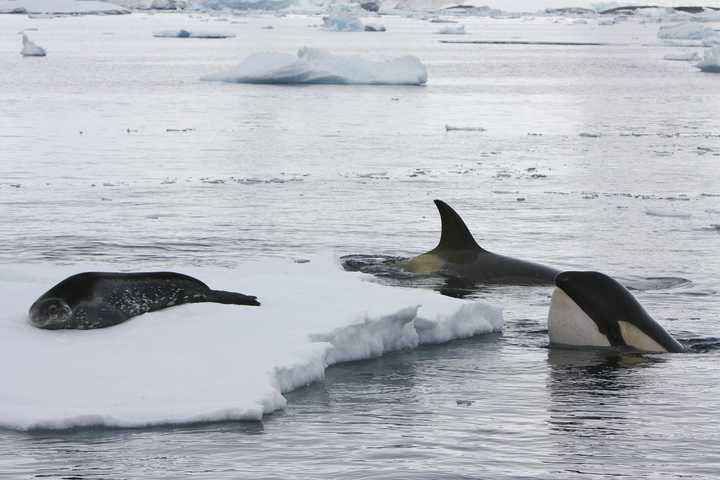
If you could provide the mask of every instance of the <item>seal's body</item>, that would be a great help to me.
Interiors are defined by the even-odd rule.
[[[39,328],[50,329],[86,329],[103,328],[121,323],[137,315],[187,303],[210,302],[243,305],[260,305],[255,297],[232,292],[213,290],[199,280],[184,274],[172,272],[115,273],[110,272],[86,272],[71,276],[56,285],[38,299],[31,307],[29,313],[32,324]]]

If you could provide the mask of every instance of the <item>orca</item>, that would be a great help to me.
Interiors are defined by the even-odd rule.
[[[626,347],[645,352],[685,352],[684,347],[650,316],[630,292],[616,280],[602,273],[593,271],[566,271],[558,274],[555,279],[556,288],[553,293],[548,318],[548,330],[551,345],[571,347]]]
[[[400,268],[411,273],[439,274],[476,283],[520,285],[552,285],[558,270],[539,264],[493,253],[482,248],[475,240],[461,217],[446,203],[438,199],[434,200],[441,218],[441,239],[434,249],[415,257],[399,262]]]

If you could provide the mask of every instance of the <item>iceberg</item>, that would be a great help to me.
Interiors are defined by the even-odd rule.
[[[190,31],[181,29],[179,30],[172,30],[155,32],[152,36],[162,38],[193,38],[216,39],[234,38],[235,34],[215,32]]]
[[[283,393],[323,379],[326,368],[335,363],[378,356],[390,351],[500,331],[503,323],[501,310],[481,302],[451,298],[427,290],[383,286],[369,281],[369,275],[342,271],[331,258],[313,258],[309,263],[269,260],[247,264],[236,270],[186,269],[182,270],[220,287],[258,294],[263,306],[250,308],[216,304],[190,304],[146,314],[110,328],[91,330],[39,330],[27,321],[27,306],[53,283],[81,269],[108,269],[108,265],[75,267],[31,265],[4,265],[0,273],[0,297],[4,303],[0,318],[0,427],[19,430],[97,427],[137,427],[231,420],[259,420],[266,414],[287,406]]]
[[[701,71],[711,73],[720,73],[720,47],[714,47],[705,50],[703,60],[696,65]]]
[[[323,17],[323,29],[328,31],[347,32],[356,32],[364,30],[364,25],[349,6],[344,5],[340,5],[330,9],[329,14]]]
[[[238,66],[231,70],[203,77],[202,80],[239,83],[274,84],[356,84],[379,85],[421,85],[427,82],[427,72],[425,67],[416,56],[404,56],[385,61],[371,61],[359,56],[346,56],[334,55],[322,49],[303,47],[294,55],[276,52],[258,53],[249,56]]]
[[[29,39],[25,33],[23,33],[22,38],[23,46],[21,50],[21,56],[46,56],[46,50],[33,42]]]
[[[678,24],[664,25],[660,26],[657,37],[669,43],[687,42],[688,41],[700,42],[704,45],[720,44],[720,32],[717,31],[695,22],[687,22]]]
[[[466,33],[464,25],[457,24],[459,25],[447,25],[443,27],[436,31],[436,34],[457,35],[462,35]]]

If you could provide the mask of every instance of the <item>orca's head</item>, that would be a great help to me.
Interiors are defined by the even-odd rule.
[[[31,307],[29,312],[31,323],[38,328],[51,329],[57,329],[62,328],[67,322],[72,314],[72,310],[66,302],[59,298],[44,298],[35,302]]]
[[[548,327],[551,343],[574,346],[615,347],[628,346],[640,351],[659,352],[680,352],[684,350],[681,344],[655,322],[628,290],[613,278],[598,272],[589,271],[583,272],[568,271],[559,273],[555,279],[556,288],[552,298],[548,322]]]
[[[601,312],[613,309],[623,303],[628,297],[632,297],[625,287],[612,278],[602,273],[594,271],[565,271],[558,274],[555,278],[555,284],[581,308],[589,315],[593,312]]]
[[[553,293],[548,320],[548,326],[551,343],[575,346],[609,347],[625,344],[618,327],[619,313],[625,311],[628,301],[633,302],[633,298],[625,288],[609,276],[593,271],[566,271],[558,274],[555,278],[556,289]]]

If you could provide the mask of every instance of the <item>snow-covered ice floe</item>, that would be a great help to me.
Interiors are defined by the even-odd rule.
[[[163,38],[193,38],[216,39],[234,38],[236,35],[229,33],[213,32],[191,31],[182,29],[178,30],[172,30],[155,32],[152,36]]]
[[[667,211],[655,209],[647,208],[644,213],[649,216],[671,218],[691,218],[692,215],[689,213],[673,211]]]
[[[54,14],[61,15],[96,14],[129,14],[130,10],[108,2],[89,0],[0,0],[0,13]]]
[[[455,35],[462,35],[467,34],[465,30],[464,25],[458,25],[447,25],[443,27],[436,31],[436,34]]]
[[[416,56],[404,56],[385,61],[371,61],[359,56],[344,56],[334,55],[322,49],[303,47],[294,55],[276,52],[258,53],[249,56],[237,67],[228,71],[203,77],[203,80],[241,83],[280,84],[357,84],[380,85],[421,85],[427,82],[427,72],[425,67]]]
[[[720,73],[720,46],[711,48],[705,50],[703,60],[696,65],[701,71],[711,73]]]
[[[378,356],[386,352],[498,331],[503,327],[502,311],[481,302],[449,298],[428,290],[384,286],[368,281],[368,275],[342,271],[333,259],[321,257],[302,264],[279,260],[246,264],[235,270],[181,269],[214,287],[257,295],[263,306],[249,307],[205,303],[184,305],[139,316],[114,327],[94,330],[43,330],[32,327],[27,318],[27,308],[36,298],[61,279],[79,271],[99,268],[31,265],[4,265],[0,272],[0,293],[3,305],[0,320],[0,427],[14,429],[59,429],[90,426],[129,427],[231,420],[255,420],[286,405],[283,393],[322,379],[326,367],[335,363]]]
[[[22,43],[21,56],[46,56],[46,50],[33,42],[23,32],[22,37]]]

